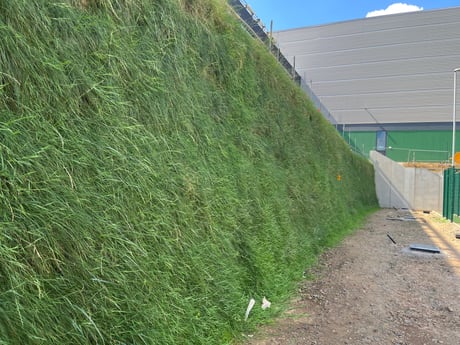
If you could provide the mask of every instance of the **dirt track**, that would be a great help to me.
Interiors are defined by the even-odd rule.
[[[318,266],[311,272],[316,278],[301,285],[296,299],[292,301],[291,306],[274,325],[261,327],[257,334],[248,336],[246,345],[272,345],[309,344],[325,345],[348,344],[352,345],[367,344],[405,344],[410,345],[437,344],[460,345],[460,239],[455,239],[455,233],[460,233],[460,228],[441,219],[438,215],[383,209],[372,215],[362,227],[339,246],[324,253]],[[412,244],[425,244],[437,246],[442,252],[438,254],[415,251],[408,248]],[[397,243],[392,242],[388,235]]]

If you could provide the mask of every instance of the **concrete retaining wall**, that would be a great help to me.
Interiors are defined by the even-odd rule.
[[[373,163],[375,171],[375,177],[376,191],[380,206],[386,208],[407,208],[417,210],[423,210],[436,211],[442,214],[443,192],[443,176],[423,168],[405,167],[398,163],[375,151],[370,151],[370,158]]]

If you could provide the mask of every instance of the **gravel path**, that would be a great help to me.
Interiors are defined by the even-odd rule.
[[[438,215],[400,210],[382,209],[369,217],[368,221],[354,234],[346,239],[341,245],[324,253],[318,266],[311,271],[315,279],[301,284],[298,295],[292,302],[290,307],[273,325],[261,327],[257,334],[247,336],[246,345],[271,345],[308,344],[327,345],[348,344],[352,345],[367,344],[405,344],[410,345],[437,344],[460,345],[460,239],[455,239],[455,234],[460,232],[459,227],[444,220]],[[440,249],[440,253],[434,254],[409,249],[410,244],[422,244],[435,246]]]

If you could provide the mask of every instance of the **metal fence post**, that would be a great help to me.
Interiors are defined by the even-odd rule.
[[[453,175],[452,173],[454,168],[450,167],[444,171],[443,202],[443,217],[452,221],[453,219],[453,183],[452,179]]]

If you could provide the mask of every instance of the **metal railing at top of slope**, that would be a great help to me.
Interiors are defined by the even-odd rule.
[[[330,122],[334,125],[337,125],[337,122],[320,100],[314,93],[310,87],[308,86],[295,69],[295,65],[294,67],[281,52],[279,47],[276,44],[264,25],[247,3],[243,0],[228,0],[228,3],[240,18],[244,24],[249,33],[256,38],[260,39],[264,44],[268,45],[269,49],[278,61],[292,78],[310,98],[319,112]]]

